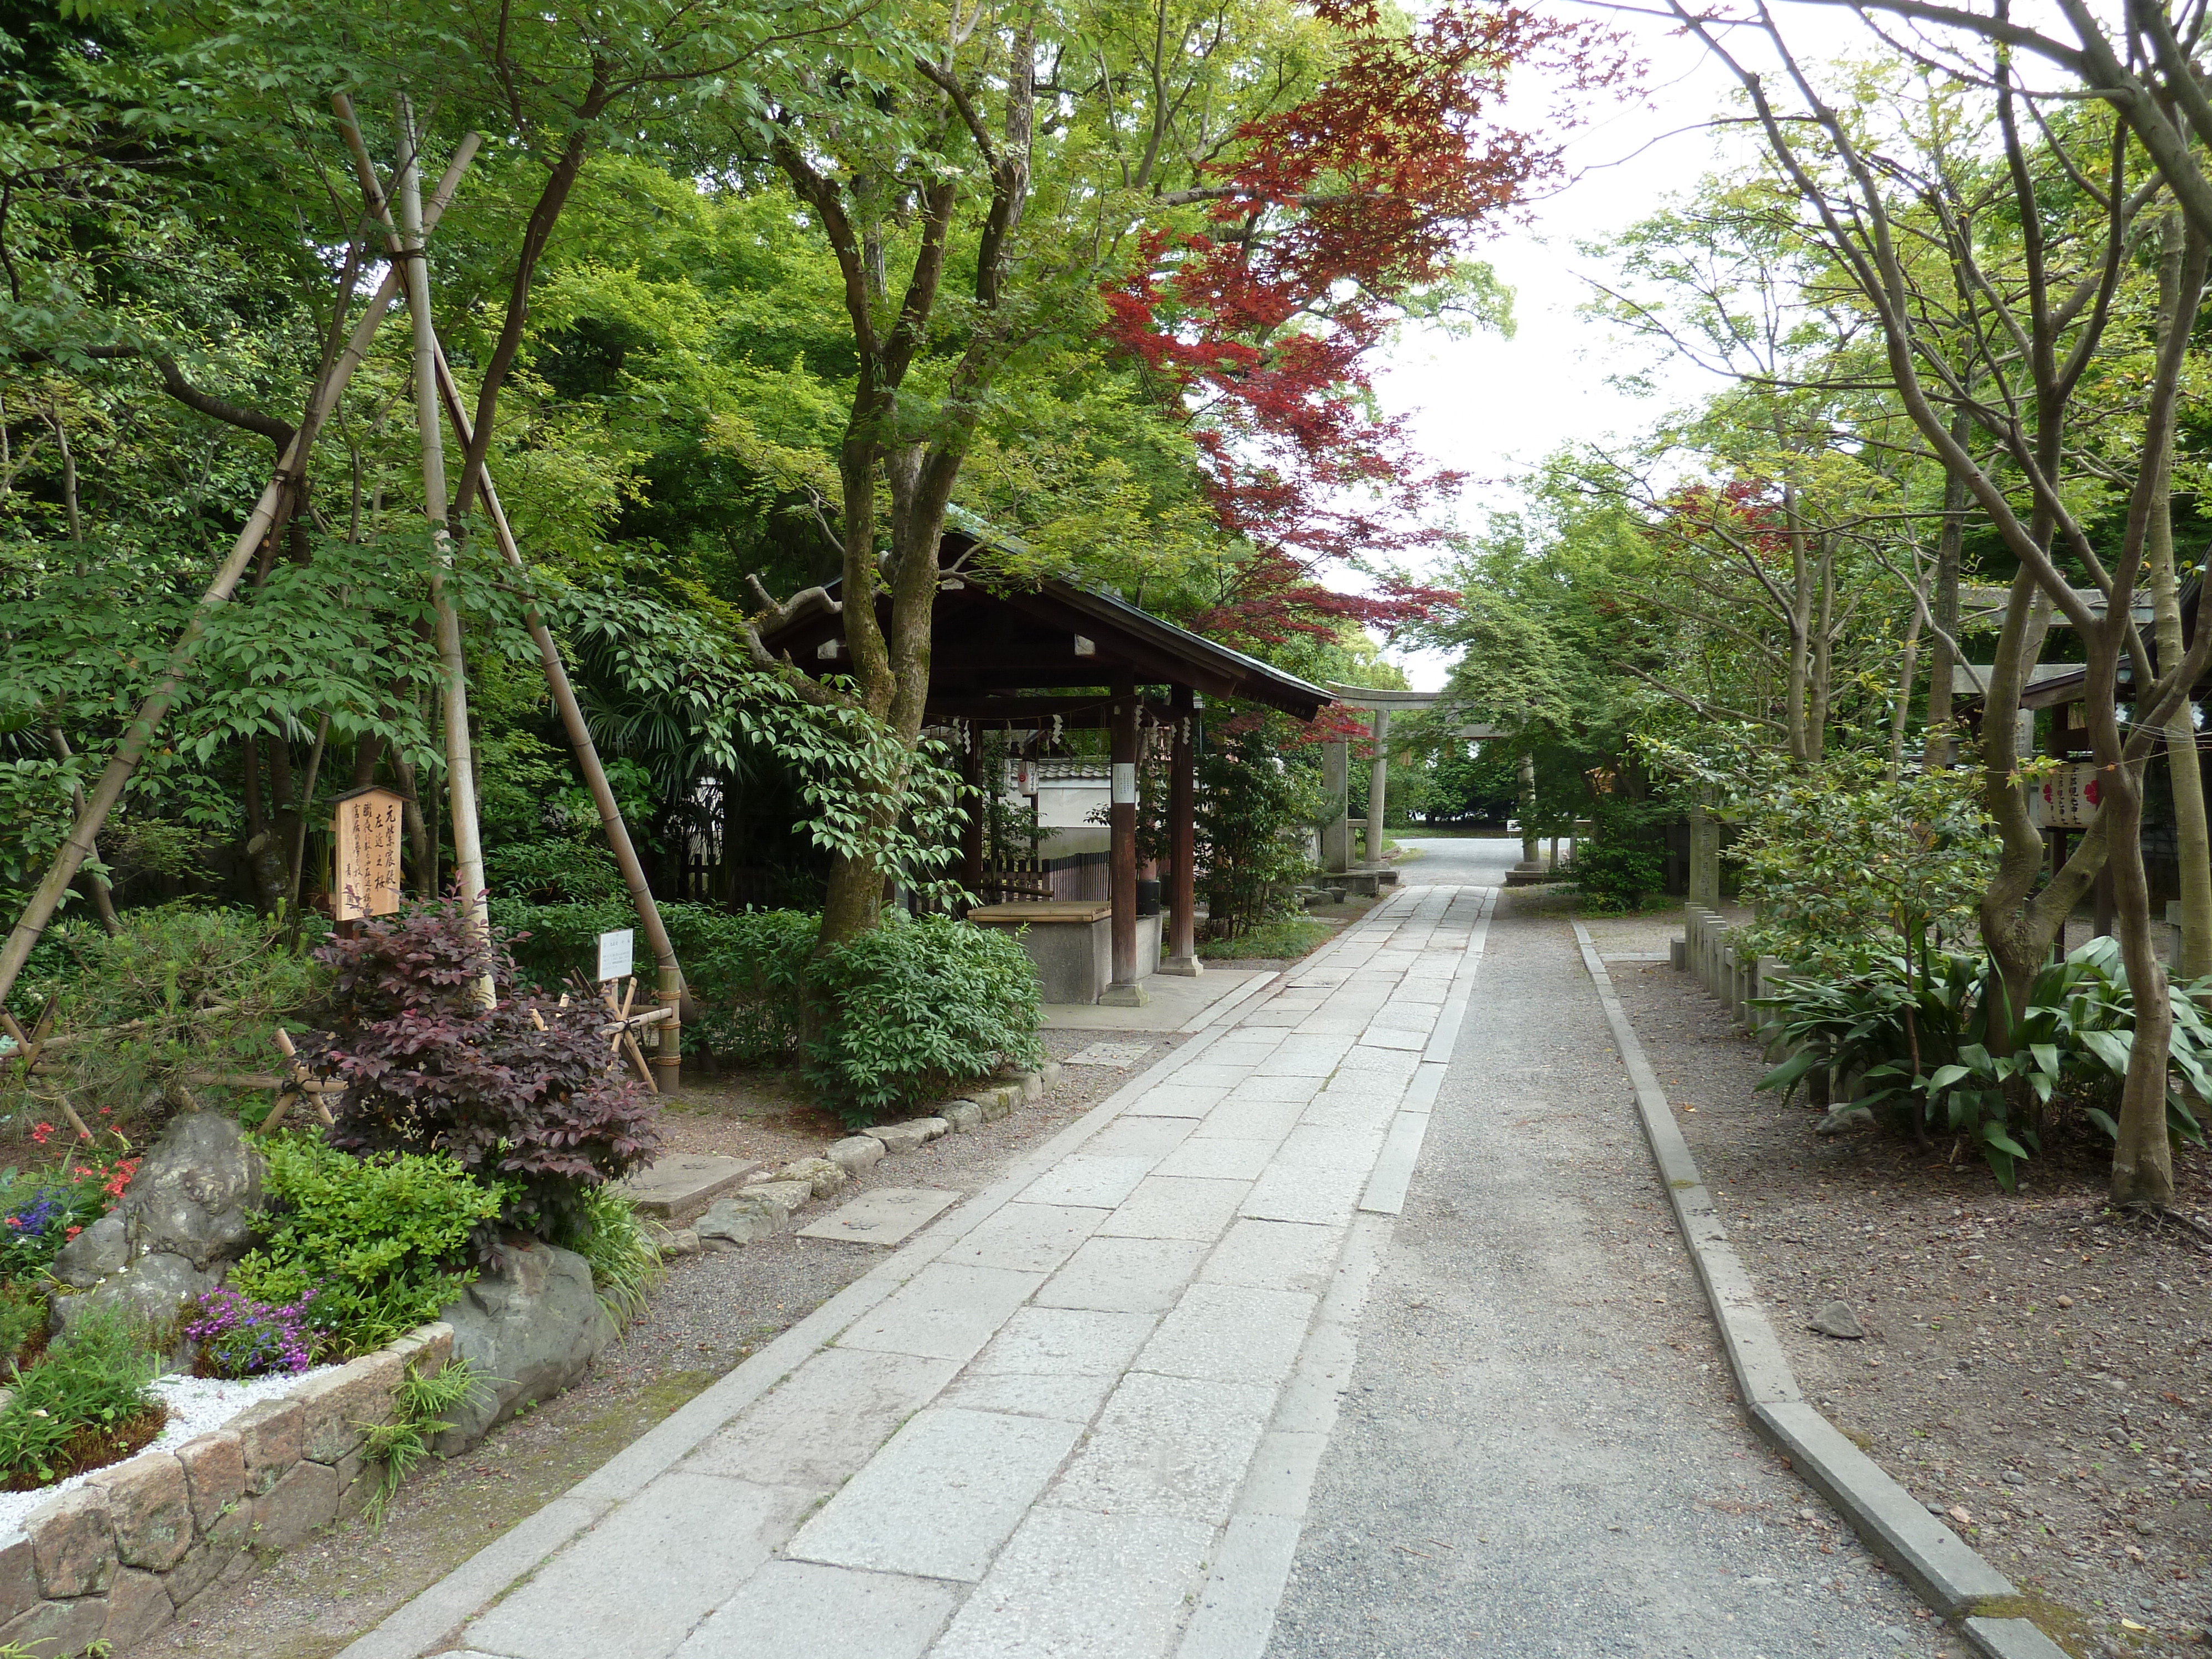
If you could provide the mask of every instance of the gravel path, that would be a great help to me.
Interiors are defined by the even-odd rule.
[[[1269,1656],[1662,1655],[1752,1659],[1964,1653],[1759,1441],[1735,1406],[1711,1326],[1636,1124],[1627,1083],[1564,918],[1517,915],[1510,897],[1492,927],[1484,968],[1407,1202],[1367,1304],[1352,1392],[1323,1463],[1268,1650]],[[1495,882],[1518,852],[1511,842],[1430,842],[1406,882]]]

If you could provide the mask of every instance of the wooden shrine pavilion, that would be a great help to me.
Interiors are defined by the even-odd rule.
[[[1110,975],[1098,1000],[1128,1006],[1146,1000],[1139,982],[1156,969],[1139,956],[1136,769],[1147,724],[1171,730],[1165,933],[1159,970],[1188,975],[1200,971],[1195,949],[1195,757],[1192,718],[1198,696],[1247,700],[1309,720],[1333,701],[1329,692],[1238,651],[1162,620],[1109,592],[1059,577],[1020,583],[988,580],[971,568],[979,550],[1018,544],[979,526],[946,528],[940,556],[945,570],[935,606],[926,725],[965,727],[967,781],[976,787],[1000,787],[982,776],[987,732],[1103,727],[1110,732],[1109,901]],[[842,612],[836,583],[804,600],[763,641],[770,651],[821,677],[849,671]],[[986,906],[973,919],[997,923],[1090,921],[1089,906],[1034,903]],[[964,881],[972,891],[982,887],[984,848],[981,815],[973,816],[963,839]],[[878,610],[888,626],[888,599]]]

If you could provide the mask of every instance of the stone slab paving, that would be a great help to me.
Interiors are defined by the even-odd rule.
[[[902,1659],[1170,1659],[1240,1606],[1264,1622],[1297,1540],[1297,1514],[1345,1383],[1364,1268],[1355,1220],[1364,1193],[1403,1194],[1390,1170],[1436,1097],[1420,1056],[1469,997],[1494,892],[1471,884],[1405,889],[1066,1131],[997,1188],[942,1216],[867,1276],[569,1493],[348,1649],[346,1659],[401,1659],[459,1648],[496,1659],[708,1659],[754,1653]]]

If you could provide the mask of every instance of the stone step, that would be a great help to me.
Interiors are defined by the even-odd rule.
[[[642,1214],[673,1223],[687,1221],[700,1214],[714,1200],[763,1175],[766,1167],[757,1161],[720,1155],[679,1153],[668,1155],[618,1184],[617,1188]]]

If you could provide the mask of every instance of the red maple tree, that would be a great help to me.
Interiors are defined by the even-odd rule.
[[[1387,562],[1443,539],[1423,514],[1464,476],[1425,462],[1401,421],[1372,413],[1371,359],[1411,294],[1447,280],[1474,235],[1562,172],[1557,147],[1491,118],[1512,70],[1541,64],[1573,91],[1614,81],[1626,71],[1613,36],[1513,6],[1447,0],[1408,26],[1376,0],[1320,0],[1315,15],[1339,33],[1343,56],[1313,94],[1292,107],[1241,127],[1235,155],[1213,165],[1202,185],[1164,198],[1170,204],[1206,203],[1211,234],[1151,232],[1131,272],[1105,289],[1109,337],[1160,380],[1191,423],[1211,501],[1222,527],[1252,547],[1198,627],[1260,645],[1333,631],[1347,618],[1392,629],[1449,602],[1450,593],[1399,576]],[[1368,573],[1376,591],[1356,595],[1328,588],[1322,574],[1343,567]]]

